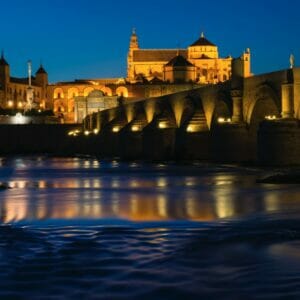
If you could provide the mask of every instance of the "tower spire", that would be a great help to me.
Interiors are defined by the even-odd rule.
[[[130,49],[139,49],[138,38],[136,34],[136,30],[134,27],[132,30],[132,34],[130,40]]]
[[[205,36],[203,30],[201,33],[201,38],[204,38]]]
[[[1,59],[4,59],[4,50],[2,48],[1,53]]]

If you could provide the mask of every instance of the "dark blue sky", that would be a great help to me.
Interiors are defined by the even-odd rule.
[[[255,74],[272,71],[288,67],[290,53],[295,54],[296,62],[300,61],[300,0],[254,0],[250,1],[232,0],[227,1],[175,0],[125,1],[117,0],[112,1],[88,0],[13,0],[9,1],[1,1],[0,12],[0,48],[4,48],[6,57],[11,66],[11,73],[15,76],[26,76],[26,61],[30,58],[33,62],[34,71],[38,66],[41,59],[49,75],[50,82],[83,78],[121,77],[126,75],[126,58],[131,30],[135,26],[139,38],[140,46],[144,48],[176,48],[178,44],[182,47],[186,47],[197,39],[203,30],[207,38],[219,46],[220,56],[239,56],[245,48],[250,47],[252,54],[252,69]]]

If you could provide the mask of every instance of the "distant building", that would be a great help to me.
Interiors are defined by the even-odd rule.
[[[156,97],[181,91],[192,89],[199,85],[206,84],[212,84],[229,80],[233,69],[244,77],[251,76],[250,60],[251,56],[249,48],[237,59],[233,59],[229,56],[225,58],[219,58],[218,47],[207,39],[202,33],[200,38],[186,49],[140,49],[137,35],[134,30],[131,36],[127,61],[127,78],[119,78],[82,79],[69,82],[48,83],[48,75],[42,64],[32,78],[33,98],[35,106],[44,109],[52,109],[56,116],[60,117],[67,123],[80,122],[84,113],[80,108],[83,100],[100,109],[111,106],[105,105],[103,101],[110,101],[111,97],[123,97],[127,101]],[[29,85],[29,78],[16,78],[10,76],[10,67],[2,52],[0,60],[0,108],[24,109],[26,104],[26,95]],[[88,99],[94,90],[102,93],[98,104]]]
[[[118,106],[118,97],[116,96],[106,96],[103,92],[98,90],[94,90],[87,96],[76,96],[75,99],[75,122],[77,123],[81,123],[86,116],[93,113]]]
[[[27,102],[27,91],[29,87],[29,82],[28,78],[17,78],[10,76],[10,67],[4,57],[4,53],[2,52],[0,60],[0,105],[2,108],[19,109],[23,109]],[[50,108],[52,106],[47,107],[47,97],[48,75],[42,65],[41,65],[35,74],[35,77],[32,77],[33,99],[36,106],[42,109]]]
[[[149,81],[154,78],[169,82],[187,82],[191,81],[202,84],[211,84],[226,81],[231,77],[231,67],[232,57],[220,58],[218,52],[218,47],[207,39],[202,32],[199,39],[192,44],[186,49],[141,49],[138,42],[137,34],[134,30],[131,36],[127,62],[128,62],[127,71],[127,80],[133,84],[142,77]],[[245,77],[251,76],[250,61],[250,50],[248,49],[241,57],[244,67],[245,73]],[[174,67],[172,71],[170,67]]]

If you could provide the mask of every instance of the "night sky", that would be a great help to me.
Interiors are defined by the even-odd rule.
[[[203,30],[207,38],[219,46],[220,56],[226,56],[230,54],[234,57],[239,56],[245,48],[250,47],[252,54],[252,69],[255,74],[288,68],[290,52],[295,55],[296,65],[300,62],[300,0],[254,0],[250,1],[232,0],[228,1],[172,0],[155,0],[145,1],[141,0],[125,1],[117,0],[111,1],[89,0],[14,0],[10,1],[1,1],[0,12],[1,33],[0,38],[0,48],[4,49],[6,58],[11,66],[12,76],[26,76],[26,61],[30,58],[36,71],[41,60],[49,74],[50,82],[71,80],[78,78],[126,77],[126,59],[131,31],[135,26],[141,48],[169,48],[186,47],[195,41],[200,35]]]

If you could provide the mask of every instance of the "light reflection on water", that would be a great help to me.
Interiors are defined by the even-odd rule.
[[[256,176],[251,173],[244,175],[239,172],[218,172],[206,173],[198,166],[182,170],[180,166],[169,168],[165,165],[122,164],[116,161],[102,163],[95,159],[63,158],[44,159],[40,157],[35,159],[22,158],[2,160],[3,170],[0,180],[6,183],[12,188],[1,192],[0,197],[1,218],[2,222],[7,223],[20,221],[87,219],[99,220],[104,219],[126,220],[135,222],[152,221],[186,220],[193,221],[211,221],[220,218],[234,217],[255,212],[269,212],[278,211],[295,205],[299,191],[297,187],[293,189],[277,188],[255,184]],[[118,170],[111,173],[112,168]]]
[[[249,295],[262,299],[300,299],[300,264],[299,255],[300,245],[299,198],[300,190],[299,186],[267,185],[256,184],[255,179],[260,175],[260,171],[216,166],[194,165],[187,166],[160,164],[108,162],[85,158],[1,158],[0,181],[8,184],[12,188],[0,191],[0,217],[2,221],[0,228],[0,299],[114,299],[250,299]]]

